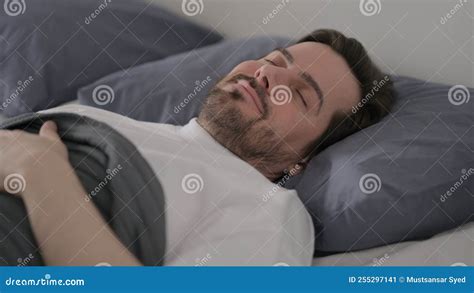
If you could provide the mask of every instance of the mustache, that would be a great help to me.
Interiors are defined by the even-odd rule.
[[[236,83],[240,80],[244,80],[248,82],[251,87],[255,90],[263,106],[263,117],[261,118],[265,118],[268,117],[269,113],[269,108],[267,102],[268,100],[266,96],[266,90],[261,86],[260,85],[254,77],[248,76],[244,74],[239,73],[230,78],[227,82],[232,83]],[[235,99],[241,98],[240,93],[236,92],[232,92],[231,95]]]

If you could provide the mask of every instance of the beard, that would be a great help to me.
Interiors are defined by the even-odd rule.
[[[199,124],[209,132],[213,137],[217,141],[236,155],[265,174],[269,173],[273,176],[280,176],[284,171],[283,169],[275,171],[275,165],[280,165],[286,161],[295,159],[291,151],[287,150],[284,141],[270,126],[266,121],[270,115],[270,110],[264,89],[259,86],[254,78],[242,74],[238,74],[227,80],[222,80],[211,90],[201,111],[198,118]],[[263,108],[263,114],[257,118],[246,117],[240,109],[238,103],[244,99],[240,92],[236,90],[229,92],[220,87],[230,83],[235,83],[242,79],[247,80],[257,93],[261,101]]]

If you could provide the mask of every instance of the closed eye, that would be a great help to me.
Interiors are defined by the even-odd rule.
[[[279,66],[273,61],[268,59],[262,59],[265,61],[268,63],[269,63],[275,66]]]
[[[303,96],[299,90],[297,88],[296,91],[303,103],[305,107],[306,108],[307,108],[307,104]]]

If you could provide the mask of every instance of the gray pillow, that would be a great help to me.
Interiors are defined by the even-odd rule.
[[[286,188],[295,188],[313,219],[316,235],[315,247],[318,254],[363,249],[395,242],[428,237],[474,219],[474,178],[464,180],[462,186],[451,192],[451,188],[464,176],[473,176],[474,168],[474,102],[462,103],[463,87],[453,87],[450,100],[448,94],[451,87],[404,77],[392,78],[397,92],[397,101],[393,113],[377,124],[351,136],[327,149],[312,159],[302,175],[294,177],[285,183]],[[118,72],[82,89],[78,95],[81,103],[114,111],[141,120],[182,125],[197,115],[202,104],[211,87],[241,61],[256,58],[278,46],[285,46],[289,40],[282,39],[275,42],[260,38],[245,40],[227,41],[131,69],[128,77],[122,78],[123,73]],[[100,105],[94,102],[93,91],[109,85],[115,93],[115,100]],[[205,86],[201,86],[208,76],[212,79]],[[470,89],[464,95],[472,95],[474,90]]]
[[[278,37],[262,36],[250,38],[227,40],[212,45],[186,52],[157,61],[144,64],[128,70],[128,74],[122,71],[113,74],[103,78],[79,90],[78,97],[81,104],[98,107],[125,115],[132,118],[145,121],[183,125],[198,114],[203,103],[210,89],[223,77],[242,61],[259,58],[276,48],[289,44],[289,39]]]
[[[363,249],[402,241],[426,238],[474,219],[474,103],[468,102],[474,91],[465,87],[436,84],[410,78],[393,78],[397,94],[396,106],[392,113],[379,123],[350,136],[330,147],[311,160],[305,172],[289,181],[285,187],[296,188],[301,199],[312,216],[316,231],[315,252],[337,252]]]
[[[204,28],[191,23],[186,18],[181,18],[145,1],[117,0],[110,1],[84,0],[43,0],[39,1],[5,1],[6,6],[0,12],[0,113],[9,116],[44,109],[76,98],[77,89],[113,72],[219,41],[221,36]]]

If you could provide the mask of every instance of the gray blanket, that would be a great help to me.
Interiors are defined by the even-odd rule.
[[[58,131],[69,152],[69,160],[87,193],[83,200],[92,200],[100,211],[104,218],[125,246],[145,265],[162,265],[165,251],[165,223],[163,190],[153,171],[131,142],[107,125],[93,119],[74,114],[61,113],[57,114],[27,114],[10,119],[0,125],[1,129],[22,129],[36,134],[45,120],[54,120],[58,126]],[[24,205],[20,197],[0,192],[0,265],[44,265],[39,248],[31,229]]]

